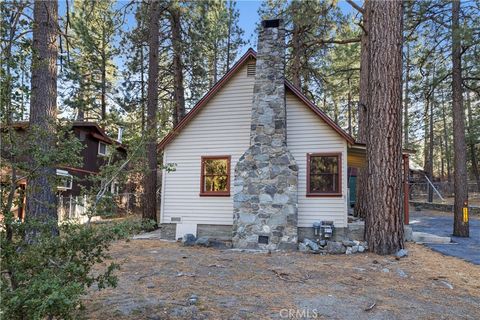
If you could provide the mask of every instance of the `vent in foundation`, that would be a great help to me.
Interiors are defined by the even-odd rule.
[[[267,236],[259,236],[258,239],[258,243],[261,244],[268,244],[269,240],[269,237]]]
[[[171,222],[181,222],[181,217],[171,217]]]
[[[248,77],[252,77],[255,76],[256,70],[256,65],[252,63],[253,64],[248,64],[247,67],[247,75]]]

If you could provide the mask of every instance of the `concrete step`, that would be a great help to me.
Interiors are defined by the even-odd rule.
[[[413,232],[412,237],[413,241],[417,243],[439,244],[447,244],[451,243],[451,239],[450,237],[446,237],[438,236],[436,235],[423,232]]]

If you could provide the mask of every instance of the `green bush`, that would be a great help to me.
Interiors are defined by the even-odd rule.
[[[151,228],[154,222],[125,222],[113,224],[95,225],[85,225],[65,224],[60,227],[60,236],[52,236],[50,225],[30,223],[9,223],[2,229],[1,236],[1,319],[32,319],[55,318],[69,319],[76,318],[75,311],[81,308],[80,298],[85,293],[87,288],[95,284],[99,289],[116,286],[117,279],[114,273],[120,266],[116,263],[109,261],[108,248],[112,241],[125,238],[134,233]],[[37,231],[34,241],[27,240],[32,229]],[[98,267],[93,270],[94,266],[106,261],[107,266],[100,271]]]

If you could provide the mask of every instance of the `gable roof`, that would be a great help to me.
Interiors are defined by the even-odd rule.
[[[101,127],[96,122],[84,121],[74,121],[70,124],[72,124],[72,128],[84,127],[88,128],[92,128],[98,133],[92,132],[91,135],[96,139],[109,144],[114,145],[119,148],[125,149],[125,146],[113,139],[109,137]],[[12,126],[13,128],[23,130],[27,130],[29,125],[29,121],[19,121],[13,123]]]
[[[232,67],[197,103],[186,115],[160,142],[157,147],[158,149],[162,149],[174,139],[180,132],[200,111],[208,102],[245,63],[251,59],[256,59],[256,52],[251,47],[247,51]],[[303,94],[300,89],[287,80],[285,80],[285,87],[289,90],[320,118],[350,144],[354,144],[355,142],[354,138],[347,133],[326,114]]]

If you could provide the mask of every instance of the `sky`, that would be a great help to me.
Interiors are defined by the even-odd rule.
[[[244,47],[240,50],[239,55],[243,54],[249,47],[254,47],[256,38],[255,29],[260,20],[258,12],[262,2],[261,0],[237,0],[237,7],[239,11],[239,25],[244,31],[244,40],[247,42]],[[355,10],[344,0],[339,0],[338,5],[344,13],[351,13]],[[130,14],[126,18],[127,29],[134,26],[135,22],[134,16]],[[65,15],[66,10],[65,1],[59,1],[59,15],[61,16]],[[117,8],[119,9],[130,3],[130,0],[117,0]],[[361,6],[363,1],[354,1]]]
[[[250,0],[252,1],[243,0],[245,1],[237,1],[237,7],[239,11],[240,16],[239,17],[239,25],[244,31],[244,39],[248,41],[247,48],[253,45],[255,37],[255,31],[256,25],[259,21],[259,17],[258,10],[261,4],[261,1],[256,1]]]

